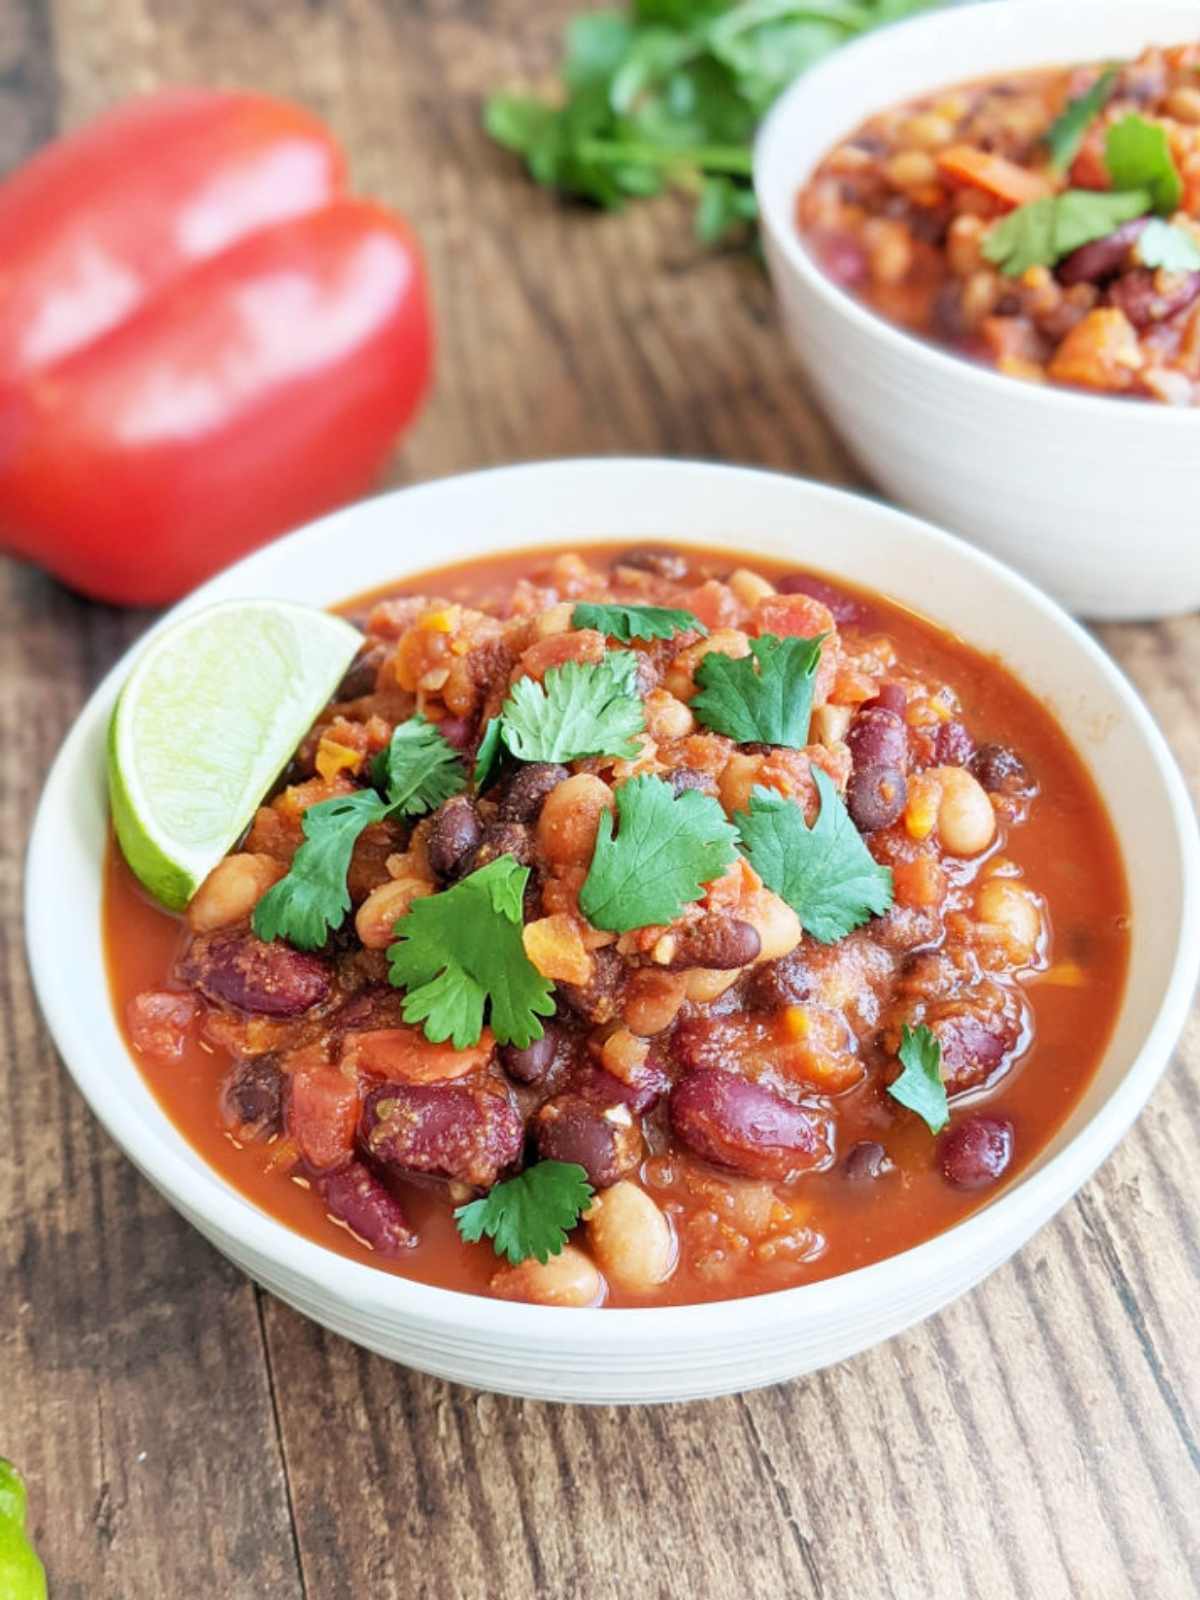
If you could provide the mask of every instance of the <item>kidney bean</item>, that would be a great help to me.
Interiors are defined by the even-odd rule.
[[[241,1137],[257,1141],[269,1138],[281,1131],[283,1120],[284,1077],[275,1059],[269,1055],[237,1061],[222,1082],[220,1102],[223,1121]]]
[[[482,835],[482,825],[474,801],[463,795],[457,795],[444,802],[434,815],[427,835],[427,851],[431,868],[440,878],[449,879],[462,875],[468,861],[480,842]]]
[[[828,1165],[833,1153],[833,1133],[829,1118],[816,1111],[796,1105],[769,1088],[718,1069],[702,1069],[688,1073],[672,1090],[669,1104],[671,1125],[676,1137],[703,1158],[752,1176],[784,1181],[805,1170]]]
[[[823,239],[816,249],[823,269],[827,276],[844,288],[854,288],[865,282],[868,272],[868,261],[866,253],[858,242],[848,236],[838,235]]]
[[[499,802],[498,815],[501,820],[528,823],[535,822],[550,791],[569,777],[568,768],[556,763],[536,762],[521,767],[505,785]]]
[[[348,1034],[402,1027],[404,1023],[403,1012],[404,997],[401,991],[385,983],[373,983],[365,986],[337,1008],[330,1021],[331,1035],[339,1046]]]
[[[671,582],[680,582],[687,577],[688,563],[685,557],[668,547],[640,545],[623,552],[619,558],[619,564],[650,573]]]
[[[904,773],[899,768],[887,766],[872,766],[855,769],[847,787],[846,803],[850,815],[860,832],[868,833],[891,826],[903,812],[907,799],[907,783]]]
[[[382,644],[369,644],[362,648],[346,672],[333,697],[335,702],[357,699],[370,694],[375,690],[378,672],[387,652]]]
[[[934,763],[940,766],[968,766],[975,751],[974,739],[963,723],[954,720],[942,724],[938,729],[934,743]]]
[[[903,718],[907,708],[907,694],[901,685],[890,682],[884,682],[879,687],[878,694],[860,708],[860,712],[884,710]]]
[[[998,744],[985,744],[977,749],[968,764],[971,772],[986,791],[1016,796],[1026,796],[1035,793],[1037,786],[1020,756],[1009,747]]]
[[[473,718],[460,716],[443,718],[437,725],[438,731],[446,741],[458,750],[465,751],[475,743],[476,723]]]
[[[1126,273],[1107,290],[1110,304],[1121,310],[1135,327],[1142,329],[1167,320],[1191,306],[1200,296],[1200,271],[1172,275],[1167,288],[1160,291],[1157,273],[1143,267]]]
[[[522,866],[533,866],[535,851],[532,832],[526,824],[513,821],[498,821],[484,826],[478,845],[470,857],[466,871],[476,871],[504,855],[511,855]]]
[[[1000,1011],[964,1011],[936,1019],[931,1025],[941,1045],[943,1074],[949,1092],[953,1094],[978,1085],[991,1078],[1018,1042],[1020,1025],[1018,1017]]]
[[[523,1048],[510,1044],[502,1046],[499,1051],[499,1061],[509,1077],[523,1084],[534,1084],[543,1080],[553,1064],[561,1035],[551,1023],[546,1026],[542,1037]]]
[[[798,950],[776,960],[766,962],[755,969],[749,980],[747,999],[751,1009],[770,1011],[802,1003],[811,997],[814,987],[812,972],[803,954]]]
[[[558,996],[564,1006],[593,1024],[611,1022],[619,1014],[626,974],[624,961],[615,949],[605,947],[592,952],[593,974],[587,985],[560,983],[556,986]]]
[[[587,1063],[572,1076],[570,1087],[573,1093],[600,1107],[628,1106],[633,1113],[640,1115],[652,1109],[670,1089],[671,1081],[661,1064],[651,1057],[627,1079],[620,1078],[597,1064]]]
[[[944,1177],[953,1187],[970,1190],[981,1188],[997,1181],[1012,1161],[1014,1141],[1012,1123],[1007,1119],[984,1115],[973,1115],[955,1126],[942,1138],[939,1148],[939,1160]]]
[[[540,1108],[533,1122],[533,1134],[539,1156],[545,1159],[576,1163],[584,1168],[593,1187],[599,1189],[610,1187],[639,1164],[644,1152],[643,1140],[632,1111],[624,1103],[601,1108],[578,1094],[566,1093],[552,1097]]]
[[[777,591],[783,594],[804,594],[824,604],[829,610],[838,624],[862,625],[868,620],[869,612],[862,602],[823,580],[806,573],[798,572],[782,576],[776,583]]]
[[[854,1182],[872,1181],[894,1170],[894,1165],[882,1144],[876,1141],[860,1141],[851,1148],[843,1161],[842,1170],[845,1177]]]
[[[365,1102],[361,1126],[363,1144],[371,1158],[400,1173],[422,1173],[487,1188],[494,1183],[503,1169],[519,1158],[524,1142],[524,1124],[507,1094],[489,1088],[459,1084],[423,1085],[388,1083],[372,1091]]]
[[[896,711],[878,705],[873,708],[864,708],[855,715],[845,739],[856,768],[895,768],[903,772],[908,765],[908,745],[906,724]]]
[[[282,1018],[298,1016],[328,999],[333,982],[329,965],[317,955],[297,950],[281,942],[264,943],[246,929],[227,928],[196,937],[178,967],[178,976],[210,1000],[264,1016]]]
[[[1062,284],[1069,286],[1085,283],[1099,283],[1118,274],[1128,262],[1132,247],[1144,230],[1149,219],[1144,217],[1125,223],[1106,236],[1083,245],[1067,256],[1057,267],[1057,277]]]
[[[696,790],[713,794],[717,793],[717,782],[712,774],[696,769],[684,767],[674,769],[668,776],[667,780],[676,796],[688,790]]]
[[[723,913],[710,913],[673,931],[668,937],[674,939],[674,953],[665,968],[672,971],[702,968],[726,971],[748,966],[761,952],[761,938],[756,928],[746,922]]]
[[[409,1224],[399,1201],[362,1162],[354,1161],[334,1172],[321,1174],[313,1180],[313,1186],[332,1217],[342,1222],[377,1253],[388,1258],[398,1257],[419,1243],[419,1237]]]

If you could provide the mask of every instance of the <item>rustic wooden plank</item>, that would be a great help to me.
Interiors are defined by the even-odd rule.
[[[706,1600],[938,1596],[938,1600],[1118,1600],[1193,1595],[1200,1558],[1195,1521],[1200,1374],[1190,1346],[1200,1253],[1200,1023],[1135,1132],[1065,1214],[977,1292],[921,1328],[836,1370],[750,1397],[668,1410],[581,1411],[477,1396],[383,1363],[264,1299],[261,1331],[251,1290],[159,1202],[108,1144],[57,1071],[31,1005],[16,936],[16,861],[11,846],[0,862],[0,961],[7,1073],[0,1090],[19,1160],[0,1172],[0,1258],[18,1285],[18,1312],[0,1331],[6,1386],[0,1447],[19,1455],[34,1479],[34,1520],[62,1596],[176,1594],[199,1572],[223,1596],[407,1594],[425,1600],[706,1596]],[[437,295],[442,349],[438,390],[393,465],[393,482],[519,457],[624,451],[729,457],[849,482],[854,474],[782,350],[766,282],[752,263],[696,251],[682,209],[670,201],[610,218],[560,207],[489,146],[478,125],[481,94],[498,83],[547,77],[570,1],[226,0],[53,0],[53,36],[37,0],[0,0],[0,165],[122,95],[168,81],[246,82],[305,99],[346,139],[360,187],[406,209],[425,242]],[[6,840],[22,838],[39,775],[87,685],[139,623],[68,599],[45,581],[4,568],[0,602],[0,738],[16,779],[0,797]],[[1101,636],[1147,697],[1200,793],[1200,624],[1194,617],[1156,627],[1104,629]]]

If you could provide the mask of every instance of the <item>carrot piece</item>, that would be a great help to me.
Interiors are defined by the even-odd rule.
[[[1052,186],[1043,175],[1030,171],[1007,159],[990,153],[971,145],[962,144],[949,147],[939,155],[938,166],[944,176],[981,189],[1014,207],[1045,197],[1053,193]]]

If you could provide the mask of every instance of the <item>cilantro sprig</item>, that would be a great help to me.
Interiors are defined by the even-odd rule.
[[[675,921],[685,905],[701,899],[705,885],[717,878],[735,860],[737,833],[714,798],[691,789],[676,796],[667,782],[647,774],[624,782],[615,791],[619,825],[614,837],[612,814],[602,814],[591,866],[579,894],[579,905],[594,927],[619,932]]]
[[[669,639],[680,633],[691,631],[707,636],[709,629],[690,611],[649,605],[634,605],[600,604],[579,602],[573,610],[573,626],[594,629],[623,643],[629,643],[634,639],[648,640]]]
[[[266,942],[282,938],[301,949],[312,950],[324,944],[330,932],[340,927],[351,905],[346,879],[355,846],[364,829],[393,815],[419,817],[465,787],[466,776],[458,755],[433,725],[418,715],[397,726],[388,745],[372,766],[372,779],[383,791],[371,787],[309,806],[300,821],[304,838],[285,877],[269,889],[256,906],[252,919],[253,932]]]
[[[594,1193],[583,1166],[545,1159],[535,1163],[515,1177],[494,1185],[485,1197],[456,1208],[454,1215],[460,1236],[467,1242],[478,1242],[485,1236],[491,1239],[496,1253],[515,1265],[532,1256],[543,1264],[563,1250],[569,1233],[591,1201]]]
[[[792,906],[805,930],[821,943],[835,943],[873,916],[885,913],[893,902],[892,870],[875,862],[828,775],[816,765],[812,769],[821,807],[811,829],[799,804],[768,788],[757,785],[751,792],[750,811],[734,814],[747,858],[766,886]]]
[[[477,789],[485,788],[503,744],[519,760],[563,763],[600,755],[629,759],[638,755],[636,736],[645,731],[644,711],[636,686],[637,659],[630,651],[613,651],[598,663],[569,662],[547,670],[543,684],[531,677],[520,678],[512,688],[498,716],[487,724],[477,755],[474,778]]]
[[[692,713],[707,727],[740,743],[757,742],[800,748],[807,743],[815,679],[825,635],[809,639],[766,634],[750,641],[750,656],[737,659],[712,651],[703,657],[694,675],[702,690],[691,702]]]
[[[442,892],[416,900],[396,926],[398,938],[388,949],[390,983],[406,991],[402,1013],[407,1022],[420,1023],[431,1042],[450,1041],[459,1050],[479,1042],[487,1006],[496,1041],[524,1048],[544,1034],[539,1018],[553,1014],[552,986],[529,961],[522,944],[523,898],[530,871],[505,854]]]
[[[1113,94],[1119,74],[1119,68],[1109,67],[1097,80],[1089,90],[1071,100],[1046,133],[1046,142],[1050,152],[1052,169],[1060,174],[1067,172],[1077,155],[1089,128],[1107,105]]]
[[[941,1071],[941,1045],[936,1035],[923,1023],[914,1029],[905,1024],[902,1029],[898,1058],[905,1070],[888,1088],[888,1093],[900,1103],[920,1116],[933,1134],[939,1133],[950,1121],[947,1095]]]
[[[1183,195],[1183,182],[1173,159],[1166,130],[1162,125],[1132,114],[1112,126],[1106,136],[1105,162],[1115,190],[1148,190],[1151,197],[1151,208],[1162,215],[1169,215],[1178,208]]]

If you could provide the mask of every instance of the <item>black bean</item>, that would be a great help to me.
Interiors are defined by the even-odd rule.
[[[688,563],[686,557],[667,547],[640,545],[623,552],[619,559],[619,564],[650,573],[671,582],[682,582],[688,574]]]
[[[967,767],[975,750],[974,740],[963,723],[953,720],[939,725],[934,744],[934,757],[937,765]]]
[[[521,866],[532,866],[535,853],[534,841],[531,829],[523,822],[499,821],[484,826],[477,847],[469,858],[469,866],[466,870],[475,871],[504,855],[512,855]]]
[[[603,1109],[573,1092],[555,1096],[543,1105],[534,1120],[533,1132],[539,1156],[544,1159],[578,1164],[584,1168],[593,1187],[599,1189],[609,1187],[638,1165],[644,1152],[643,1140],[634,1115],[627,1105],[619,1104]]]
[[[812,997],[814,983],[811,970],[800,951],[794,951],[786,956],[767,962],[756,968],[750,978],[747,999],[751,1009],[771,1011],[787,1006],[800,1004]]]
[[[520,767],[504,786],[499,800],[498,815],[501,820],[528,823],[535,822],[549,793],[569,776],[568,769],[558,763],[536,762]]]
[[[884,1146],[876,1141],[860,1141],[851,1148],[845,1157],[842,1168],[845,1177],[855,1182],[872,1181],[894,1170],[894,1164],[890,1159]]]
[[[1125,223],[1104,237],[1085,244],[1068,255],[1056,269],[1059,281],[1068,286],[1084,283],[1099,283],[1117,274],[1128,261],[1132,247],[1144,230],[1149,219],[1142,217]]]
[[[717,789],[716,779],[707,772],[697,769],[684,767],[674,769],[668,776],[668,781],[675,795],[679,795],[688,790],[696,790],[715,794]]]
[[[987,792],[1014,795],[1029,795],[1036,792],[1036,784],[1021,757],[1009,747],[998,744],[985,744],[978,749],[970,760],[969,769]]]
[[[674,951],[666,966],[668,970],[677,971],[698,968],[727,971],[747,966],[757,958],[761,949],[761,939],[757,930],[751,925],[726,913],[710,913],[673,931],[667,938],[674,940]]]
[[[1013,1153],[1013,1125],[1007,1119],[975,1114],[950,1130],[942,1139],[939,1151],[939,1159],[943,1175],[953,1187],[969,1190],[984,1187],[998,1180],[1010,1164]]]
[[[907,798],[907,785],[904,773],[894,766],[872,766],[854,770],[847,788],[847,809],[859,832],[869,833],[891,826],[903,812]]]
[[[523,1084],[534,1084],[543,1080],[554,1061],[560,1035],[551,1023],[546,1026],[542,1037],[524,1048],[509,1044],[502,1046],[499,1052],[499,1060],[506,1073],[514,1080]]]
[[[222,1083],[221,1104],[223,1120],[243,1138],[266,1139],[279,1132],[282,1126],[284,1077],[274,1057],[263,1056],[248,1060],[238,1060]]]
[[[474,801],[459,794],[446,801],[433,816],[427,839],[427,849],[431,867],[440,878],[447,879],[461,875],[469,858],[480,842],[483,829]]]

